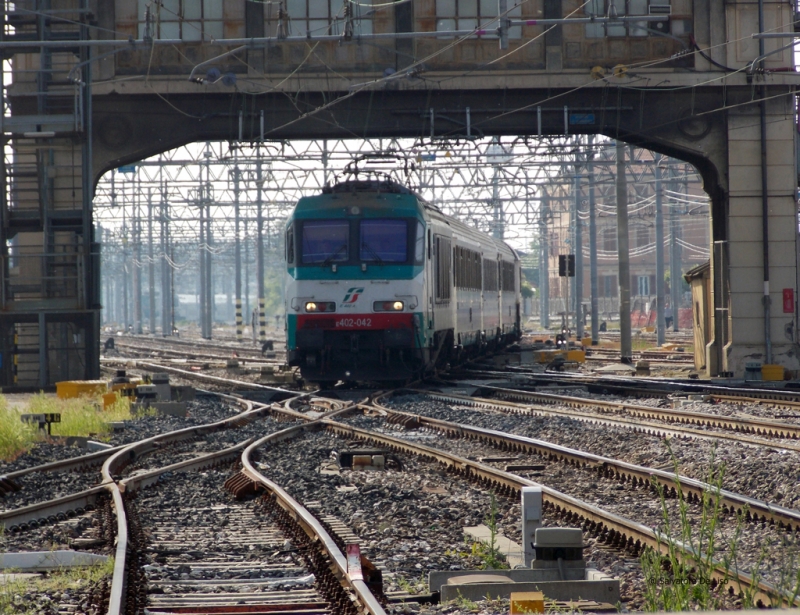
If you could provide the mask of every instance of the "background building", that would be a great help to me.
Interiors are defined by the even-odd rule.
[[[534,254],[546,255],[547,283],[538,282],[539,292],[547,293],[547,301],[534,302],[534,313],[547,306],[551,317],[558,317],[554,324],[560,324],[568,302],[572,323],[577,309],[576,297],[579,291],[583,314],[588,315],[592,289],[591,244],[591,219],[593,214],[596,242],[596,285],[599,319],[607,321],[619,319],[619,286],[618,273],[615,148],[612,141],[580,151],[573,165],[564,167],[554,182],[545,188],[542,197],[542,230]],[[696,170],[688,163],[630,146],[626,160],[632,325],[636,327],[655,325],[657,285],[657,235],[663,237],[665,310],[668,318],[675,313],[674,306],[684,309],[675,325],[681,328],[691,327],[690,292],[682,274],[709,259],[709,214],[708,201]],[[582,255],[575,267],[581,279],[559,277],[558,258],[565,254]],[[656,216],[659,206],[663,215]]]

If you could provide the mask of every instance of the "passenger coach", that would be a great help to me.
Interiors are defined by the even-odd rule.
[[[401,184],[386,180],[354,181],[323,188],[323,194],[299,199],[286,227],[286,326],[288,363],[299,367],[304,379],[329,385],[337,381],[406,381],[444,364],[455,362],[520,338],[519,258],[509,246],[446,216]]]

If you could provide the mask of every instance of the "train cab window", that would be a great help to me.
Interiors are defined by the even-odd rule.
[[[359,257],[361,261],[370,261],[382,263],[403,263],[407,261],[408,255],[408,224],[406,220],[386,219],[361,220],[360,227],[360,240]]]
[[[414,264],[423,264],[425,253],[425,229],[423,224],[418,221],[416,228],[415,248],[414,255]]]
[[[301,260],[303,264],[328,264],[336,262],[343,262],[349,260],[349,247],[350,225],[347,220],[308,220],[302,224]]]
[[[294,227],[290,226],[287,230],[286,235],[286,256],[288,264],[294,264]]]
[[[431,259],[432,247],[432,246],[431,232],[429,228],[428,233],[428,240],[427,253],[429,261]]]

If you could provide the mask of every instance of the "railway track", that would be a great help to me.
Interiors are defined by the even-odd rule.
[[[240,350],[232,348],[231,353],[226,355],[218,354],[199,348],[193,352],[187,352],[187,350],[130,343],[126,341],[117,343],[117,348],[129,350],[148,356],[158,355],[164,358],[174,358],[186,360],[197,360],[201,359],[221,362],[225,362],[234,358],[238,359],[243,363],[249,363],[253,365],[275,365],[278,361],[274,359],[269,360],[259,353],[249,353],[244,356],[240,355]]]
[[[670,482],[669,474],[599,456],[585,456],[577,451],[528,438],[401,413],[378,403],[369,403],[352,393],[355,403],[322,394],[299,392],[181,370],[143,361],[139,368],[167,372],[224,388],[260,390],[279,402],[269,406],[236,400],[250,409],[235,418],[244,423],[268,415],[302,423],[253,441],[243,441],[209,454],[193,447],[196,442],[208,444],[215,430],[178,435],[170,452],[155,438],[106,454],[99,496],[110,494],[116,513],[117,568],[109,591],[111,608],[148,604],[151,609],[185,608],[198,612],[242,600],[247,607],[292,610],[305,606],[309,613],[383,612],[381,603],[354,570],[349,570],[342,546],[348,527],[319,519],[314,506],[306,507],[268,477],[252,456],[257,452],[263,460],[284,443],[322,430],[344,441],[358,441],[433,462],[460,477],[513,499],[522,487],[536,482],[457,455],[342,422],[346,413],[355,410],[384,413],[394,421],[463,436],[500,449],[536,454],[593,469],[600,476],[641,488],[655,478],[669,490],[681,490],[691,503],[703,497],[709,487],[691,479]],[[559,491],[544,488],[547,513],[573,525],[578,524],[600,543],[638,556],[647,545],[662,550],[666,547],[651,528]],[[223,498],[182,510],[180,506],[158,510],[156,503],[171,483],[181,491],[206,480],[193,473],[201,470],[218,482],[231,463],[242,469],[228,481],[227,488],[237,496],[260,493],[265,497],[234,506]],[[793,530],[800,523],[796,512],[725,492],[725,504],[730,510],[749,509],[751,517]],[[245,556],[244,562],[226,561],[226,550],[218,549],[205,565],[195,563],[171,547],[196,541],[214,531],[235,556]],[[775,597],[775,588],[744,575],[725,580],[721,567],[714,576],[736,590],[752,585],[764,604]],[[769,421],[744,422],[740,427],[763,430],[767,437],[794,438]],[[265,545],[256,558],[248,558],[236,536],[249,529],[255,543]],[[218,521],[230,512],[230,519],[224,531],[202,519],[204,513]],[[282,550],[292,551],[292,562],[272,560],[267,555]],[[705,414],[678,411],[677,417],[699,421],[709,419]],[[517,408],[516,402],[472,399],[474,403],[501,404],[508,408]],[[321,582],[313,590],[304,585],[309,574]],[[688,433],[676,417],[675,425],[661,428]],[[471,398],[442,396],[456,403],[468,404]],[[537,403],[550,405],[555,402],[547,396]],[[658,409],[642,406],[638,411],[652,413]],[[608,406],[604,412],[609,415],[621,412]],[[628,416],[641,422],[645,414]],[[101,499],[94,506],[111,507]],[[124,520],[131,517],[131,535]],[[280,586],[279,577],[293,580]],[[125,554],[129,561],[139,565],[127,568]],[[251,576],[256,567],[266,572]],[[669,420],[648,415],[648,420]],[[147,539],[149,531],[159,540]],[[96,468],[101,455],[91,462]],[[187,457],[175,464],[176,456]]]
[[[246,603],[252,612],[305,609],[310,612],[354,614],[358,612],[381,615],[384,611],[369,590],[347,568],[347,560],[321,525],[306,510],[258,472],[250,458],[252,451],[268,442],[279,442],[290,434],[306,428],[302,425],[265,436],[256,442],[246,440],[226,449],[200,455],[184,461],[145,471],[115,483],[113,477],[124,471],[130,462],[150,450],[153,440],[139,442],[112,455],[103,466],[104,480],[113,497],[117,519],[117,555],[109,602],[109,614],[132,612],[147,605],[160,605],[174,609],[181,607],[209,612],[214,606]],[[290,594],[264,593],[263,589],[273,582],[283,584],[288,582],[263,577],[257,596],[243,594],[242,589],[254,588],[250,577],[234,582],[229,578],[220,578],[219,590],[209,596],[193,584],[182,584],[184,572],[178,572],[178,580],[151,579],[159,582],[152,586],[163,591],[166,585],[171,587],[169,595],[176,599],[165,600],[162,593],[148,594],[147,573],[163,571],[163,567],[146,569],[141,564],[149,555],[166,557],[164,564],[180,571],[187,563],[163,553],[155,553],[144,539],[143,518],[135,504],[129,505],[125,502],[129,497],[169,476],[242,462],[247,479],[240,472],[225,485],[237,495],[254,490],[256,484],[269,493],[259,508],[243,508],[227,537],[241,544],[252,544],[254,516],[266,512],[280,528],[280,534],[271,528],[262,532],[264,550],[289,541],[300,553],[308,572],[314,576],[314,589],[303,587]],[[236,575],[237,565],[221,561],[224,552],[203,546],[212,555],[202,570],[223,577]],[[157,532],[170,525],[171,514],[184,515],[188,510],[178,502],[175,510],[153,511]],[[179,539],[208,535],[200,514],[194,516],[195,523],[181,526]],[[254,420],[256,415],[274,410],[261,405],[236,418],[240,423]],[[312,582],[307,573],[294,581],[299,585],[307,585]],[[258,561],[247,565],[251,568],[266,563]],[[129,514],[133,530],[129,533]]]
[[[233,351],[263,358],[261,354],[261,344],[254,345],[248,341],[238,342],[234,339],[229,340],[226,344],[200,339],[186,339],[174,337],[163,337],[128,335],[114,336],[115,343],[132,344],[139,342],[145,342],[149,345],[177,348],[181,348],[187,350],[192,349],[200,351],[218,351],[226,353]],[[283,339],[277,339],[269,338],[280,348],[283,344]]]
[[[593,410],[602,416],[613,415],[620,415],[638,419],[651,420],[655,419],[669,423],[727,430],[738,433],[755,435],[766,438],[781,438],[795,440],[800,439],[800,424],[795,424],[758,418],[745,418],[670,408],[664,408],[558,394],[526,391],[486,385],[479,388],[481,396],[489,395],[496,399],[530,404],[567,406],[568,408]],[[463,396],[450,396],[455,400],[462,401],[471,399]],[[480,401],[491,403],[490,399],[484,399]]]
[[[633,397],[665,398],[678,393],[703,395],[710,401],[758,405],[766,407],[783,408],[796,411],[796,418],[800,418],[800,389],[795,388],[795,383],[785,383],[789,388],[768,388],[754,386],[758,383],[754,380],[748,388],[737,383],[724,385],[718,381],[670,380],[641,377],[632,378],[602,374],[592,376],[578,373],[556,372],[535,372],[528,368],[511,365],[501,369],[487,369],[479,364],[453,371],[448,377],[454,380],[467,380],[479,377],[498,379],[507,379],[511,374],[517,381],[514,385],[522,388],[528,386],[585,386],[590,393],[605,395],[614,394]]]
[[[529,404],[478,397],[471,397],[454,394],[445,394],[422,390],[417,390],[421,394],[427,395],[432,399],[444,402],[492,410],[508,414],[519,414],[531,416],[556,416],[568,418],[596,425],[605,425],[619,427],[638,433],[667,437],[687,438],[716,441],[727,441],[760,447],[766,446],[787,451],[800,452],[800,445],[789,443],[757,439],[736,433],[715,432],[653,422],[616,417],[603,414],[557,409],[547,406],[535,407]]]
[[[665,488],[670,497],[674,497],[681,490],[689,502],[699,503],[706,497],[718,497],[726,512],[746,513],[748,520],[775,525],[790,532],[800,530],[800,511],[789,509],[715,487],[701,481],[666,471],[645,467],[531,438],[480,427],[452,422],[398,411],[380,403],[389,396],[385,395],[374,401],[374,405],[389,416],[389,421],[406,425],[414,425],[443,432],[450,437],[463,437],[486,442],[501,450],[521,451],[551,460],[555,460],[577,467],[594,470],[601,476],[632,484],[636,487],[648,487],[658,484]]]
[[[647,547],[662,553],[668,552],[669,547],[663,536],[659,537],[652,529],[581,500],[517,475],[441,450],[374,431],[323,419],[326,428],[341,437],[361,440],[373,446],[383,446],[393,451],[416,455],[431,462],[440,464],[458,476],[477,483],[507,497],[517,497],[523,486],[542,486],[545,510],[571,524],[580,524],[584,531],[603,544],[638,555]],[[713,580],[734,592],[740,591],[742,587],[751,588],[757,596],[757,600],[765,605],[770,604],[779,593],[775,587],[763,582],[755,582],[748,574],[738,573],[731,578],[729,569],[721,562],[715,562]],[[673,540],[672,544],[685,553],[692,551],[690,546]]]

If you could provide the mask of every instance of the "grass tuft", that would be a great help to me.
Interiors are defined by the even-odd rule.
[[[9,406],[5,398],[0,394],[0,458],[11,461],[32,446],[40,438],[37,426],[21,422],[20,417],[21,412]]]
[[[665,488],[653,476],[653,485],[660,497],[662,512],[662,527],[657,531],[658,549],[646,548],[640,559],[646,583],[644,610],[654,612],[665,611],[714,610],[729,607],[733,596],[724,594],[725,587],[736,585],[738,596],[742,609],[753,609],[767,606],[757,599],[758,584],[763,578],[763,568],[767,554],[765,546],[749,571],[753,584],[746,588],[739,581],[739,545],[747,515],[747,509],[737,512],[732,536],[726,541],[720,524],[723,514],[722,493],[725,465],[716,463],[716,449],[713,449],[705,481],[712,489],[703,491],[699,504],[689,504],[682,491],[680,481],[676,481],[677,522],[673,521]],[[771,545],[779,547],[781,557],[778,586],[768,593],[772,608],[794,603],[800,595],[800,547],[792,536],[781,539],[781,544]],[[676,457],[667,440],[667,446],[676,476],[680,476],[680,468]],[[700,519],[695,522],[689,515],[689,506],[699,507]],[[676,539],[688,548],[688,553],[676,546]],[[720,563],[721,578],[715,580],[714,576]]]
[[[111,432],[110,422],[126,420],[131,419],[129,399],[122,398],[106,410],[102,410],[102,405],[93,399],[81,398],[64,400],[41,394],[32,397],[24,408],[11,408],[4,397],[0,394],[0,458],[7,461],[12,460],[33,446],[36,442],[43,441],[47,436],[39,432],[37,425],[22,422],[20,416],[27,413],[61,413],[61,422],[51,424],[51,436],[55,438],[70,436],[91,436],[103,439]]]
[[[35,615],[41,611],[34,602],[29,601],[31,596],[52,594],[58,592],[82,590],[88,590],[89,586],[97,583],[104,578],[112,578],[114,566],[114,558],[109,558],[104,564],[87,567],[72,567],[50,572],[40,578],[10,580],[4,584],[0,584],[0,614],[13,613],[17,615]]]

